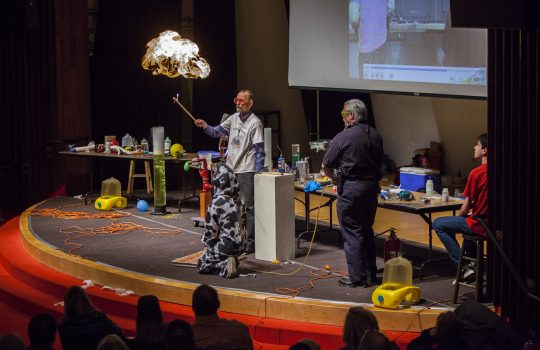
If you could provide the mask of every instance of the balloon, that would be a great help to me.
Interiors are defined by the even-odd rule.
[[[148,208],[148,203],[144,200],[138,200],[137,203],[137,209],[142,212],[146,211]]]
[[[177,144],[173,144],[170,149],[170,153],[173,157],[177,158],[181,158],[183,156],[184,150],[181,144],[175,143]]]

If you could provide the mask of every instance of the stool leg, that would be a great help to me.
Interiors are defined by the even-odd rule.
[[[477,242],[476,263],[476,269],[475,292],[475,300],[478,302],[482,302],[483,290],[483,244],[482,240]]]
[[[461,250],[460,254],[460,258],[458,264],[455,282],[454,291],[452,301],[453,305],[457,303],[457,297],[459,292],[459,288],[461,279],[461,272],[463,264],[463,259],[464,251],[463,244]]]
[[[150,165],[149,161],[145,161],[144,163],[145,169],[145,173],[147,189],[147,193],[151,193],[153,190],[151,174]]]
[[[127,194],[131,194],[133,192],[134,178],[133,179],[134,172],[135,162],[134,160],[130,160],[130,165],[128,177],[128,184],[126,192]]]

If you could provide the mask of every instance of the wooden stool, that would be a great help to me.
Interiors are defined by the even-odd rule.
[[[153,190],[152,179],[151,174],[150,161],[145,159],[144,164],[145,172],[137,174],[135,172],[135,160],[130,160],[130,166],[128,178],[128,185],[126,193],[129,194],[133,193],[134,178],[145,178],[146,180],[147,193],[151,193]]]
[[[460,258],[458,265],[456,276],[453,298],[452,300],[453,304],[457,304],[457,298],[459,290],[459,286],[462,285],[475,288],[475,300],[480,303],[483,295],[483,286],[484,288],[483,278],[484,244],[486,238],[481,236],[463,234],[463,241],[468,240],[474,242],[476,245],[476,256],[475,258],[464,256],[464,251],[465,243],[462,244]],[[461,283],[463,263],[465,261],[475,262],[475,281],[474,285],[462,282]]]

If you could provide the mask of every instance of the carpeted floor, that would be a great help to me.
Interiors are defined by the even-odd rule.
[[[375,287],[354,289],[339,287],[337,283],[340,273],[346,274],[347,269],[344,254],[339,242],[337,231],[324,230],[325,226],[321,224],[313,246],[309,250],[311,235],[304,235],[301,244],[301,248],[296,250],[296,260],[275,264],[254,259],[252,254],[242,260],[239,269],[240,277],[228,280],[217,276],[199,274],[195,268],[173,265],[172,260],[193,254],[204,249],[200,239],[203,232],[203,227],[195,227],[193,218],[198,216],[198,204],[194,201],[185,202],[179,214],[173,198],[167,208],[174,213],[164,216],[150,215],[150,211],[142,212],[137,211],[134,201],[129,201],[126,210],[131,216],[120,218],[115,222],[130,222],[151,229],[179,230],[177,233],[152,233],[139,229],[123,234],[65,234],[60,232],[72,225],[81,228],[93,228],[111,225],[112,219],[89,219],[67,220],[49,217],[31,216],[30,224],[32,232],[42,240],[66,253],[75,246],[71,244],[66,244],[65,240],[69,238],[70,243],[81,243],[81,248],[72,252],[87,259],[131,271],[164,278],[274,294],[287,289],[295,290],[302,289],[301,297],[339,301],[371,303],[371,295]],[[453,289],[451,284],[454,276],[454,268],[447,262],[436,262],[424,269],[425,278],[420,282],[417,277],[413,283],[421,288],[424,306],[438,301],[449,306]],[[58,197],[40,204],[38,208],[60,208],[67,211],[96,212],[92,204],[85,206],[82,200],[63,197]],[[414,266],[427,258],[427,248],[413,242],[404,242],[404,256],[413,261]],[[298,233],[305,227],[305,223],[301,218],[297,218],[296,225]],[[378,256],[382,256],[383,239],[377,239]],[[435,250],[435,257],[445,257],[444,253]],[[385,265],[380,257],[377,262],[380,269]],[[326,264],[330,266],[332,274],[323,269]],[[461,294],[468,292],[467,288],[461,287]]]

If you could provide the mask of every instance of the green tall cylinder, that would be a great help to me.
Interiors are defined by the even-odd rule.
[[[153,177],[154,187],[154,214],[161,215],[166,214],[166,188],[165,165],[165,156],[162,154],[155,154],[153,161]]]

